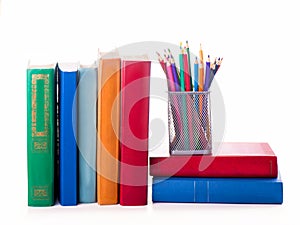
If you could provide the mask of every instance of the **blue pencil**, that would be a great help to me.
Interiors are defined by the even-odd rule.
[[[207,128],[208,111],[207,104],[208,98],[207,100],[207,95],[204,95],[202,109],[202,120],[201,120],[204,131],[206,132]],[[210,80],[211,71],[210,66],[210,55],[208,55],[208,58],[206,64],[205,76],[204,87],[204,91],[208,91],[209,90]]]
[[[198,90],[198,79],[199,73],[198,75],[199,67],[198,60],[196,56],[194,64],[194,91],[197,92]],[[200,100],[198,95],[196,93],[194,97],[195,106],[195,110],[199,113],[199,100]]]
[[[210,55],[208,55],[208,58],[206,64],[205,76],[204,87],[204,91],[208,91],[210,82],[210,69],[211,71],[210,66]]]
[[[198,91],[198,76],[199,66],[198,61],[196,56],[194,66],[194,91]]]

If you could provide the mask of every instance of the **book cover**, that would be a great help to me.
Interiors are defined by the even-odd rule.
[[[37,66],[29,66],[27,70],[27,150],[28,196],[28,206],[50,206],[54,204],[55,198],[55,168],[56,142],[56,65]]]
[[[89,203],[96,202],[96,112],[97,90],[97,69],[96,65],[92,65],[94,66],[82,67],[79,68],[79,81],[77,89],[78,99],[78,124],[77,141],[79,153],[78,152],[79,175],[78,179],[79,185],[79,202],[84,203]]]
[[[77,145],[76,141],[77,129],[77,100],[76,96],[77,80],[77,64],[64,64],[58,64],[59,70],[58,78],[59,88],[59,200],[60,204],[68,206],[72,205],[76,205],[78,201],[77,197],[78,193],[77,186],[78,186],[77,161],[78,158],[77,153]]]
[[[256,204],[282,204],[283,200],[283,184],[280,177],[276,178],[203,178],[181,177],[172,177],[168,178],[164,177],[153,177],[152,194],[152,198],[153,202],[169,202],[202,203],[233,203]]]
[[[115,58],[113,59],[100,59],[98,73],[98,86],[102,88],[99,93],[98,102],[98,122],[97,126],[98,130],[97,155],[97,200],[99,204],[118,204],[119,178],[119,137],[120,115],[120,100],[119,102],[120,86],[121,62],[119,58]]]
[[[273,177],[273,178],[277,177],[278,173],[277,157],[271,148],[268,143],[256,143],[229,142],[225,143],[221,143],[218,149],[215,149],[211,155],[176,156],[162,157],[150,157],[150,174],[153,176],[176,176],[199,177]]]
[[[120,205],[147,205],[147,189],[148,167],[148,133],[149,111],[149,97],[150,73],[151,61],[136,61],[122,60],[121,67],[121,108],[120,161]]]

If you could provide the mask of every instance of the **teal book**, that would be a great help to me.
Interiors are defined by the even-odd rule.
[[[79,67],[79,81],[77,90],[78,108],[78,127],[77,137],[79,153],[78,152],[79,176],[78,178],[79,182],[79,203],[91,203],[96,202],[96,134],[97,136],[96,127],[96,113],[97,91],[97,69],[96,65],[89,67]]]
[[[55,169],[56,147],[56,104],[56,64],[51,65],[39,66],[29,66],[27,70],[27,162],[28,184],[28,206],[50,206],[54,204],[55,200]]]

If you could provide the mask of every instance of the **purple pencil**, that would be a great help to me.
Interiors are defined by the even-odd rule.
[[[176,83],[175,83],[172,70],[171,63],[168,61],[167,60],[166,67],[167,74],[169,86],[169,91],[176,91],[175,86],[176,88]]]
[[[173,58],[171,58],[171,63],[173,78],[175,84],[173,85],[175,85],[175,89],[176,91],[180,91],[180,82],[178,76],[176,67],[175,62]]]

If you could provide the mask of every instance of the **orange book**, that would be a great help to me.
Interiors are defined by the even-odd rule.
[[[121,62],[119,58],[115,58],[113,59],[100,59],[98,74],[98,88],[99,86],[97,113],[97,128],[98,132],[97,147],[97,202],[102,205],[109,204],[118,204],[119,180],[119,136],[120,114],[120,103],[119,99],[120,89],[120,70]]]

